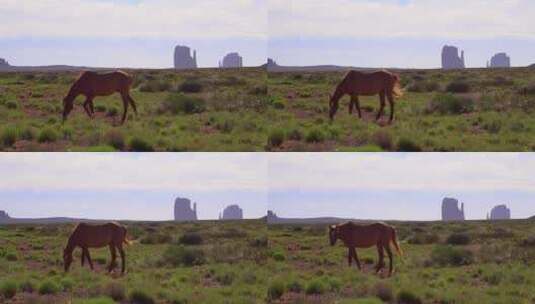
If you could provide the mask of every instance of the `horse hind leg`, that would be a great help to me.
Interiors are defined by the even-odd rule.
[[[376,120],[377,121],[379,120],[383,113],[385,105],[385,94],[386,93],[382,92],[378,95],[380,95],[380,108],[377,113]]]
[[[110,272],[115,268],[116,264],[116,249],[114,245],[109,245],[110,252],[111,258],[110,264],[109,264],[108,268],[108,272]]]
[[[387,93],[387,97],[390,107],[390,113],[389,122],[392,122],[394,118],[394,99],[392,91],[390,91]]]
[[[85,111],[89,118],[93,119],[93,115],[91,111],[92,107],[92,99],[88,97],[84,103],[83,102],[83,107]]]
[[[378,273],[384,266],[384,252],[382,244],[378,244],[377,246],[378,254],[378,261],[376,267],[376,273]]]
[[[127,99],[128,97],[129,102],[133,109],[136,116],[137,116],[138,112],[137,113],[137,109],[134,99],[129,95],[131,94],[127,94]]]
[[[124,274],[125,272],[125,264],[126,266],[125,253],[122,244],[118,245],[118,247],[121,259],[121,273]]]
[[[351,267],[352,261],[352,248],[350,247],[348,247],[348,266]]]
[[[95,270],[94,269],[92,261],[89,250],[87,249],[89,248],[85,248],[84,251],[85,251],[85,255],[89,264],[91,270]]]
[[[128,107],[129,101],[125,94],[121,94],[123,103],[123,113],[121,121],[121,125],[124,124],[125,120],[126,120],[126,116]]]
[[[385,247],[384,247],[387,253],[389,260],[389,276],[391,276],[393,272],[393,255],[389,244],[387,243]]]

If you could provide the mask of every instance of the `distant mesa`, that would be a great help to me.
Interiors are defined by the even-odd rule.
[[[4,58],[0,58],[0,67],[9,67],[10,65]]]
[[[197,68],[197,63],[196,52],[194,49],[193,54],[193,58],[191,55],[190,48],[186,46],[177,45],[175,48],[174,55],[174,68],[177,69],[193,69]]]
[[[243,67],[243,58],[237,52],[233,52],[224,56],[224,58],[219,63],[219,67],[222,68],[239,68]]]
[[[238,205],[234,204],[226,207],[223,211],[222,216],[220,213],[219,218],[221,220],[239,220],[243,219],[243,211]]]
[[[279,219],[277,215],[272,210],[268,210],[267,213],[267,222],[269,223],[273,223],[277,221]]]
[[[442,50],[442,68],[445,69],[463,69],[465,68],[465,64],[464,51],[461,51],[461,55],[459,58],[459,51],[457,47],[445,45]]]
[[[10,219],[11,219],[8,213],[2,210],[0,210],[0,222],[9,220]]]
[[[511,67],[510,58],[506,53],[502,52],[503,53],[498,53],[493,56],[490,61],[490,63],[487,62],[487,67],[494,68],[507,68]]]
[[[493,220],[506,220],[511,219],[510,209],[504,204],[503,204],[493,207],[490,213],[490,218],[488,214],[486,219]]]
[[[464,207],[464,203],[461,204],[461,208],[458,207],[459,203],[457,199],[453,198],[449,198],[447,197],[443,199],[442,204],[442,220],[445,221],[460,221],[465,220]]]
[[[193,210],[191,207],[191,203],[190,199],[177,197],[175,200],[174,209],[174,217],[175,221],[196,221],[197,219],[197,212],[196,203],[193,204]]]

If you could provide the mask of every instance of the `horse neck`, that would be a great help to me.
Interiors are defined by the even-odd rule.
[[[67,95],[67,99],[71,101],[73,101],[80,93],[77,82],[75,82],[71,87]]]
[[[343,96],[345,92],[343,88],[343,83],[342,83],[337,86],[333,95],[332,98],[334,102],[338,102],[342,96]]]
[[[67,245],[65,249],[69,254],[72,254],[76,246],[74,237],[71,235],[68,240]]]

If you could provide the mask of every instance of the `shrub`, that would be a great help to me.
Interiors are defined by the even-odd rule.
[[[406,138],[401,138],[398,142],[398,151],[403,152],[421,152],[422,150],[422,148],[416,143],[410,139]]]
[[[441,88],[440,87],[439,83],[434,81],[416,81],[406,89],[410,92],[428,92],[437,91]]]
[[[187,245],[198,245],[202,243],[204,241],[203,240],[200,234],[194,232],[190,232],[182,235],[179,239],[179,243]]]
[[[164,252],[162,256],[162,260],[164,264],[170,265],[174,267],[183,266],[188,266],[201,265],[205,263],[205,255],[203,250],[199,248],[194,248],[186,247],[182,245],[169,245]]]
[[[474,111],[475,104],[473,99],[466,96],[462,97],[451,94],[436,94],[432,100],[428,102],[426,111],[429,113],[437,112],[442,115],[449,114],[456,114],[469,113]]]
[[[105,112],[106,110],[106,106],[104,105],[99,104],[94,107],[94,108],[96,112]]]
[[[10,100],[5,103],[5,106],[9,109],[14,109],[18,108],[18,104],[17,101]]]
[[[104,136],[106,143],[107,144],[113,147],[118,150],[123,150],[125,147],[125,137],[122,131],[115,129],[111,129],[106,132]]]
[[[439,241],[439,237],[437,234],[429,233],[417,233],[412,236],[412,237],[408,239],[408,243],[411,244],[430,244],[435,243]]]
[[[169,112],[175,115],[182,113],[187,114],[203,113],[206,109],[206,104],[205,100],[201,98],[188,96],[183,94],[175,94],[169,94],[166,99],[162,103],[160,109],[163,112]]]
[[[317,143],[322,142],[325,140],[326,136],[324,132],[320,129],[319,128],[310,129],[305,138],[306,142],[313,143]]]
[[[111,298],[115,301],[119,302],[124,300],[126,297],[126,293],[125,288],[121,283],[115,282],[111,282],[106,285],[104,290],[105,294]]]
[[[141,238],[140,243],[145,244],[161,244],[170,243],[172,240],[172,236],[168,234],[158,233],[151,233]]]
[[[303,291],[303,287],[301,283],[297,280],[291,280],[287,285],[287,289],[292,292],[299,293]]]
[[[283,253],[281,252],[274,252],[272,256],[275,261],[284,261],[285,259],[285,257]]]
[[[452,93],[467,93],[471,91],[471,87],[470,84],[464,81],[458,80],[457,80],[450,83],[446,86],[446,91]]]
[[[397,302],[400,304],[421,304],[422,302],[422,300],[416,295],[410,291],[406,290],[401,290],[398,294],[397,298]]]
[[[285,287],[283,282],[279,281],[270,282],[272,283],[269,285],[267,293],[268,293],[268,300],[272,301],[274,300],[278,300],[283,295],[285,291]]]
[[[281,146],[284,141],[285,135],[283,130],[279,129],[276,129],[271,131],[268,137],[268,147],[277,147]]]
[[[37,139],[39,143],[51,142],[55,142],[58,138],[58,134],[57,133],[54,129],[48,127],[43,129],[40,132]]]
[[[9,252],[5,255],[5,259],[8,261],[17,261],[18,259],[17,254],[14,252]]]
[[[72,279],[68,278],[63,278],[62,280],[61,278],[60,284],[62,288],[63,291],[68,291],[72,290],[72,289],[74,285],[74,281]]]
[[[44,295],[51,294],[55,294],[61,291],[62,288],[56,283],[52,281],[48,280],[44,280],[39,287],[39,294]]]
[[[79,300],[76,300],[72,303],[77,304],[115,304],[115,302],[111,299],[107,297],[99,297],[95,298]]]
[[[292,140],[299,141],[303,138],[303,134],[302,133],[299,129],[295,128],[296,129],[292,129],[288,134],[288,139]]]
[[[380,130],[373,134],[373,142],[384,150],[390,150],[394,147],[393,146],[392,138],[389,132],[384,130]]]
[[[153,304],[156,302],[155,301],[152,296],[145,291],[141,290],[135,290],[130,293],[129,298],[130,302],[134,304]]]
[[[520,87],[519,93],[522,94],[528,95],[535,94],[535,83],[533,83],[528,85],[527,85],[521,88]]]
[[[158,92],[167,91],[171,89],[171,83],[169,82],[157,80],[149,80],[139,86],[139,90],[142,92]]]
[[[468,234],[460,233],[453,233],[447,238],[446,242],[447,244],[456,245],[466,245],[470,243],[470,237]]]
[[[197,93],[202,91],[204,89],[203,88],[202,84],[194,80],[186,80],[178,86],[178,90],[179,92],[190,93]]]
[[[374,287],[374,292],[375,296],[385,302],[389,302],[393,300],[394,298],[393,292],[391,287],[385,283],[381,282],[378,282]]]
[[[13,145],[16,141],[17,140],[18,132],[17,128],[11,126],[7,126],[2,130],[1,137],[0,135],[1,142],[4,146],[9,147]]]
[[[482,128],[488,131],[489,133],[496,134],[500,132],[502,125],[502,123],[500,119],[498,118],[494,118],[489,121],[486,121],[482,126]]]
[[[131,151],[142,152],[150,152],[154,151],[154,149],[151,143],[142,138],[136,136],[131,138],[129,142],[129,146]]]
[[[279,99],[275,99],[274,101],[273,99],[272,106],[276,109],[283,109],[285,108],[285,104],[283,100]]]
[[[224,271],[220,273],[218,273],[215,277],[216,281],[225,286],[231,285],[234,280],[235,276],[235,273],[231,271]]]
[[[326,292],[327,288],[324,282],[318,279],[316,279],[314,280],[309,282],[305,290],[306,294],[323,294]]]
[[[436,264],[440,266],[460,266],[472,264],[474,261],[473,253],[467,249],[455,247],[450,245],[448,246],[439,245],[434,247],[431,253],[431,262]]]
[[[24,126],[20,132],[19,136],[21,140],[33,140],[35,137],[35,132],[33,128],[28,126],[25,127]]]
[[[33,281],[29,280],[25,280],[27,281],[23,281],[19,286],[19,289],[23,292],[31,293],[35,291],[37,288],[36,289],[36,285]]]
[[[17,286],[16,282],[12,281],[3,281],[0,285],[0,293],[4,298],[8,299],[13,298],[16,294],[17,290]]]

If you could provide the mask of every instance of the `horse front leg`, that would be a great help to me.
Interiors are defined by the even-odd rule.
[[[83,251],[87,259],[91,270],[95,270],[94,269],[92,261],[89,250],[87,249],[89,248],[84,248]]]
[[[353,95],[350,96],[350,101],[348,111],[349,114],[351,115],[353,111],[354,103],[355,96]]]
[[[83,247],[82,249],[81,264],[82,269],[84,267],[85,257],[86,259],[85,252],[84,248]]]
[[[386,93],[382,92],[380,94],[380,108],[377,113],[376,117],[376,121],[378,121],[382,115],[384,110],[385,104],[385,94]]]
[[[362,118],[360,104],[359,96],[357,94],[355,98],[355,103],[359,118]]]
[[[350,247],[348,247],[348,256],[347,254],[348,262],[348,266],[351,267],[352,261],[352,248]]]
[[[92,107],[93,103],[93,98],[91,97],[87,97],[86,101],[84,102],[83,107],[87,115],[92,119],[93,117]]]
[[[357,266],[359,270],[362,270],[360,261],[359,260],[358,255],[355,248],[352,248],[352,254],[356,262]]]

